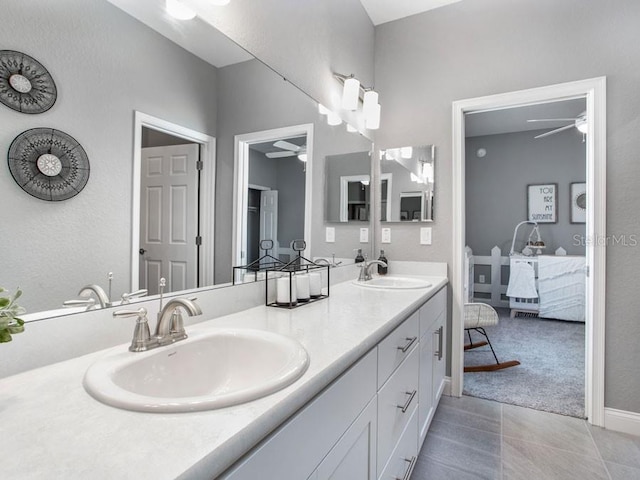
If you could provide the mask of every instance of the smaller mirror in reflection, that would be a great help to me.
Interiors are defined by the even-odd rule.
[[[434,181],[435,145],[430,145],[392,148],[381,152],[381,220],[387,222],[430,222],[434,220]]]
[[[363,151],[344,154],[326,156],[325,164],[326,172],[325,178],[326,196],[325,214],[327,222],[369,222],[371,202],[370,175],[370,152]]]

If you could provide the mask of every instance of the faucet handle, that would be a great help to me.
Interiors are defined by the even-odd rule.
[[[136,323],[132,340],[129,350],[133,352],[141,352],[149,349],[151,342],[151,337],[147,316],[147,311],[144,307],[137,310],[121,310],[113,312],[113,317],[129,317],[136,316]]]
[[[144,296],[148,293],[148,289],[142,289],[129,293],[123,293],[121,299],[122,297],[122,301],[121,304],[129,304],[131,299],[135,297]]]

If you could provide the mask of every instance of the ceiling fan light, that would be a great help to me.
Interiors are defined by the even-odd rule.
[[[188,20],[192,19],[196,16],[196,12],[191,9],[178,0],[166,0],[166,7],[167,13],[173,17],[179,20]]]
[[[303,162],[307,162],[307,153],[302,153],[298,154],[298,159]]]
[[[576,123],[576,127],[580,133],[585,134],[588,132],[588,124],[586,120],[577,120]]]
[[[342,95],[342,108],[346,110],[353,111],[357,110],[358,106],[360,87],[360,83],[355,77],[350,77],[345,80],[344,83]]]

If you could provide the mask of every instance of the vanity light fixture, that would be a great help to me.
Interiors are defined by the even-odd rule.
[[[179,20],[189,20],[195,18],[196,14],[192,9],[185,5],[179,0],[166,0],[166,9],[169,14],[173,17]]]
[[[332,126],[336,126],[342,124],[342,120],[340,116],[334,112],[330,111],[327,116],[327,121],[328,125]]]
[[[378,93],[373,90],[368,90],[364,92],[363,111],[365,122],[366,129],[374,130],[379,128],[381,108],[378,102]]]
[[[342,108],[346,110],[352,111],[356,111],[358,107],[359,100],[360,86],[360,82],[352,75],[344,80],[342,98]]]

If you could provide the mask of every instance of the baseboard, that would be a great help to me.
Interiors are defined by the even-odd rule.
[[[449,376],[445,376],[444,381],[444,387],[443,392],[442,394],[446,396],[451,396],[451,377]]]
[[[631,412],[608,408],[604,408],[604,418],[605,428],[608,429],[633,435],[640,436],[640,413]]]

